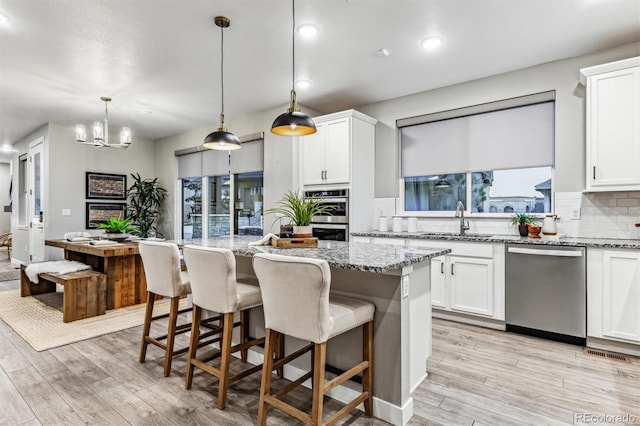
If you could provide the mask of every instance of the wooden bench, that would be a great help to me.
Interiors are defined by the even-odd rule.
[[[39,284],[31,282],[25,272],[24,264],[21,268],[21,297],[53,292],[56,292],[56,284],[62,285],[64,289],[63,296],[63,322],[69,322],[105,314],[106,308],[106,275],[102,273],[91,270],[78,271],[60,275],[45,273],[39,274]]]

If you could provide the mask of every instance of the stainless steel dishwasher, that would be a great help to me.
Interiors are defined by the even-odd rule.
[[[515,332],[583,346],[586,344],[586,263],[585,247],[579,247],[546,245],[506,244],[505,281],[505,299],[506,330]]]

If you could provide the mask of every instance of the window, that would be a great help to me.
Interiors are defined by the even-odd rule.
[[[543,213],[552,211],[551,200],[554,156],[554,91],[401,120],[397,122],[400,132],[403,210],[410,213],[455,211],[459,200],[471,213],[507,213],[520,212]]]
[[[181,180],[182,194],[182,239],[202,238],[202,178],[187,178]]]
[[[178,174],[182,191],[181,235],[185,239],[209,237],[210,238],[231,234],[244,235],[262,235],[263,231],[262,205],[263,201],[263,134],[240,138],[243,145],[241,150],[231,152],[211,150],[203,150],[199,147],[177,151],[178,165]]]

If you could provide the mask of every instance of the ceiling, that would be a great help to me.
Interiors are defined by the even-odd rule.
[[[225,30],[225,111],[228,122],[232,116],[287,104],[292,81],[291,34],[291,1],[279,0],[0,0],[0,10],[12,18],[8,26],[0,27],[0,143],[14,143],[48,121],[69,125],[101,119],[104,107],[99,96],[111,96],[110,119],[112,126],[128,125],[136,135],[155,140],[206,124],[216,128],[220,109],[220,30],[212,21],[217,14],[231,18],[231,26]],[[296,35],[296,79],[312,80],[312,87],[297,91],[299,103],[325,113],[419,92],[626,44],[640,40],[640,0],[297,0],[296,5],[296,24],[313,23],[321,30],[311,41]],[[441,48],[429,52],[420,47],[421,40],[436,33],[445,39]],[[385,47],[391,54],[381,58],[375,53]]]

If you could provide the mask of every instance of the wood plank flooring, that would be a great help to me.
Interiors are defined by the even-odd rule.
[[[596,416],[607,415],[609,424],[640,424],[640,359],[634,358],[628,363],[585,355],[579,347],[446,321],[433,319],[433,354],[428,365],[429,377],[414,393],[414,416],[409,425],[557,425],[598,423]],[[257,417],[259,374],[234,384],[229,391],[227,409],[216,410],[217,381],[196,369],[192,390],[184,389],[185,356],[174,358],[172,376],[164,378],[162,372],[162,352],[154,347],[149,347],[147,362],[143,364],[137,362],[141,326],[42,352],[36,352],[4,323],[0,320],[0,425],[73,425],[77,424],[116,425],[252,425]],[[379,426],[387,423],[357,413],[346,417],[341,424]],[[309,409],[310,390],[301,389],[291,393],[290,401],[303,410]],[[270,410],[268,425],[291,425],[299,423],[275,410]],[[342,404],[327,398],[325,408],[327,413],[336,412]],[[18,287],[18,281],[0,283],[0,291]],[[231,368],[242,369],[242,362],[234,360]],[[274,386],[282,386],[285,380],[274,380]],[[179,344],[186,344],[186,337],[181,335]]]

